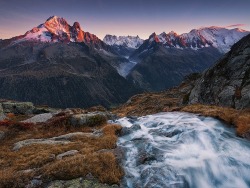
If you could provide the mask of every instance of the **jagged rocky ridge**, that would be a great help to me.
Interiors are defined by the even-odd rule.
[[[118,37],[114,35],[106,35],[103,40],[103,42],[104,42],[109,45],[115,45],[120,46],[118,45],[130,48],[134,48],[135,49],[139,48],[142,43],[143,43],[143,39],[139,39],[141,38],[137,35],[138,36],[118,36]]]

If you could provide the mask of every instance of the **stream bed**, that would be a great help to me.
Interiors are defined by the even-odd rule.
[[[122,163],[125,173],[122,183],[122,187],[135,188],[213,188],[250,188],[250,142],[235,136],[235,130],[228,127],[220,121],[213,118],[200,116],[194,114],[175,112],[170,113],[162,113],[140,117],[122,118],[115,121],[123,126],[122,135],[118,141],[118,145],[124,153]]]

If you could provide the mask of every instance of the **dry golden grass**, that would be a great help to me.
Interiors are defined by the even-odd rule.
[[[150,93],[140,94],[135,96],[131,98],[129,103],[125,103],[125,104],[113,110],[113,112],[122,117],[127,116],[141,116],[160,112],[165,111],[166,108],[169,108],[177,106],[179,102],[179,99],[171,94],[172,93],[166,92],[167,93],[161,92],[163,93]]]
[[[51,124],[40,124],[28,129],[16,129],[6,126],[0,126],[0,129],[5,131],[5,138],[1,140],[0,151],[0,187],[23,187],[34,176],[42,175],[43,180],[46,181],[56,179],[67,179],[80,177],[90,173],[100,181],[109,184],[118,183],[124,173],[117,162],[113,153],[108,151],[116,147],[117,136],[116,135],[121,128],[119,125],[110,125],[101,123],[101,125],[77,127],[71,127],[63,121],[61,127],[57,120],[55,125]],[[99,129],[102,129],[103,135],[99,137],[75,137],[71,139],[71,143],[63,145],[44,145],[38,144],[24,147],[17,151],[12,150],[14,142],[15,143],[22,140],[34,138],[48,138],[74,132],[92,132]],[[74,156],[65,157],[61,160],[56,159],[55,156],[70,150],[77,150],[80,152]],[[34,171],[27,173],[23,173],[22,170],[35,169]],[[98,152],[101,150],[105,150],[107,152]]]
[[[231,108],[215,106],[210,105],[194,104],[195,105],[191,105],[183,107],[180,111],[193,113],[197,113],[202,115],[205,116],[215,117],[216,118],[224,121],[228,124],[232,125],[236,127],[236,134],[241,137],[250,139],[250,110],[238,110]]]
[[[185,112],[196,113],[200,114],[204,116],[208,116],[216,118],[224,121],[228,123],[228,124],[232,124],[237,116],[238,112],[238,111],[232,108],[221,107],[217,106],[207,105],[197,104],[193,104],[195,105],[189,105],[182,108],[181,111]]]
[[[67,158],[60,161],[57,161],[50,165],[46,165],[42,170],[44,177],[56,179],[72,179],[81,176],[85,176],[89,173],[98,178],[102,183],[106,183],[113,184],[118,183],[123,175],[122,169],[118,165],[115,157],[113,153],[109,152],[101,152],[99,153],[90,153],[86,155],[79,155]]]

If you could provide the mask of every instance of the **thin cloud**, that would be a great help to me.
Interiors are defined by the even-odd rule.
[[[232,24],[234,25],[229,25],[225,27],[227,28],[239,27],[243,27],[247,25],[245,24]]]

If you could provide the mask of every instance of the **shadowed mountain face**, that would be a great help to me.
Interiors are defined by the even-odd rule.
[[[215,27],[207,27],[205,28],[195,29],[187,33],[179,35],[174,32],[171,32],[167,34],[163,32],[159,35],[153,34],[137,49],[133,53],[129,58],[137,63],[127,77],[131,81],[132,81],[139,87],[148,91],[160,91],[178,85],[186,75],[196,72],[201,72],[213,65],[224,53],[229,51],[230,47],[236,42],[249,33],[250,32],[238,29],[230,29]]]
[[[128,81],[117,73],[116,69],[111,66],[103,57],[104,56],[102,52],[83,43],[43,43],[36,41],[28,41],[9,46],[0,50],[0,98],[4,98],[27,101],[31,101],[37,104],[47,104],[56,107],[86,107],[100,104],[105,106],[125,102],[129,97],[138,92]]]
[[[137,60],[134,60],[140,62],[135,66],[127,77],[130,81],[134,82],[137,86],[145,90],[150,91],[159,91],[170,88],[177,85],[181,83],[185,76],[195,72],[200,72],[214,64],[215,61],[223,55],[216,49],[212,47],[202,48],[198,50],[193,50],[189,48],[185,49],[167,48],[160,43],[156,43],[149,49],[135,54],[131,57]],[[139,48],[138,51],[142,49]]]
[[[208,104],[213,104],[232,107],[239,109],[244,108],[250,108],[250,35],[248,35],[235,44],[232,48],[230,52],[225,55],[217,64],[208,70],[204,72],[201,78],[196,82],[196,86],[191,91],[189,98],[190,103],[196,103],[196,102]]]

